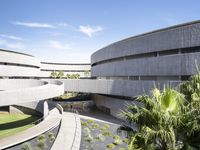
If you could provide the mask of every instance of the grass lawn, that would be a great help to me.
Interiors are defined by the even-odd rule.
[[[29,123],[36,121],[38,118],[39,120],[39,116],[35,116],[23,114],[0,114],[0,138],[3,138],[8,136],[13,135],[17,133],[25,130],[35,125]]]

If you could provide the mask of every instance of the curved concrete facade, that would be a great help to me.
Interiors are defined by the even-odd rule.
[[[0,82],[1,87],[0,96],[0,106],[4,106],[16,104],[29,102],[36,101],[53,98],[54,97],[62,95],[64,91],[64,86],[62,82],[58,81],[46,82],[46,81],[26,79],[22,80],[14,79],[1,79]]]
[[[159,30],[154,31],[136,36],[128,38],[118,42],[112,44],[94,53],[91,58],[91,64],[97,63],[102,61],[124,56],[136,55],[137,54],[153,52],[158,51],[172,50],[176,49],[194,47],[199,46],[200,44],[199,37],[200,39],[200,21],[195,21],[197,22],[192,22],[171,27]]]
[[[126,88],[126,82],[132,83],[133,81],[137,82],[137,88],[140,89],[148,90],[149,86],[147,86],[146,82],[156,82],[160,83],[175,82],[179,82],[188,79],[188,77],[196,72],[196,68],[195,63],[200,64],[200,21],[196,21],[198,22],[193,22],[163,29],[140,35],[129,38],[112,44],[94,53],[91,57],[91,66],[92,64],[91,72],[93,78],[102,79],[107,79],[111,80],[116,81],[116,88],[118,85],[117,81],[121,84],[118,80],[124,80],[124,85],[122,89]],[[137,90],[132,92],[132,97],[138,94]],[[131,96],[128,93],[124,96]]]
[[[15,52],[6,50],[0,50],[0,77],[35,77],[39,76],[40,70],[40,61],[34,57],[30,55],[22,53]]]
[[[65,75],[68,74],[79,74],[81,78],[87,77],[86,78],[90,77],[90,73],[88,74],[84,73],[87,71],[90,71],[91,69],[90,64],[75,64],[59,63],[53,63],[45,62],[41,62],[41,70],[40,77],[44,77],[47,78],[51,76],[52,71],[58,71],[56,72],[63,71]]]

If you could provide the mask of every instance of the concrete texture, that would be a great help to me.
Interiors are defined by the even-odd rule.
[[[197,22],[193,22],[184,24],[163,29],[132,37],[122,40],[107,46],[99,50],[92,54],[91,59],[91,64],[101,61],[123,56],[127,56],[137,54],[157,51],[161,51],[173,49],[177,49],[187,47],[199,46],[200,44],[200,21],[195,21]]]
[[[51,149],[52,150],[79,150],[81,139],[81,128],[80,119],[78,115],[76,114],[64,112],[62,118],[61,127],[60,125],[60,130],[54,143]]]
[[[14,81],[15,85],[15,89],[9,89],[8,91],[8,88],[5,83],[6,89],[5,91],[3,87],[4,85],[5,84],[1,84],[2,86],[1,85],[0,97],[1,101],[0,102],[0,106],[13,105],[13,104],[30,102],[35,101],[47,99],[62,95],[64,91],[64,85],[62,82],[56,81],[49,81],[48,83],[44,81],[43,80],[43,85],[39,86],[33,86],[27,87],[27,85],[32,85],[30,84],[26,84],[26,85],[26,88],[22,88],[20,87],[24,87],[20,85],[24,83],[20,79],[17,83],[17,80],[13,80],[9,79],[11,85],[12,81]],[[30,83],[34,80],[26,80],[26,83],[28,82],[30,82]],[[42,82],[38,80],[37,80],[35,81]],[[19,86],[18,88],[16,87]],[[3,78],[2,80],[4,80]],[[0,81],[1,83],[1,79]]]

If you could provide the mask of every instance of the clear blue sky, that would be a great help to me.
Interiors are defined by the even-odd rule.
[[[90,55],[97,50],[116,41],[135,35],[157,29],[177,24],[196,20],[200,20],[200,0],[194,0],[131,0],[0,0],[0,48],[23,52],[34,55],[44,61],[67,62],[90,62]]]

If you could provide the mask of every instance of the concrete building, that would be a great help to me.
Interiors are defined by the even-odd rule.
[[[41,69],[40,77],[49,78],[51,75],[52,71],[57,71],[55,72],[63,71],[64,75],[66,76],[68,74],[79,74],[80,76],[80,78],[89,78],[90,76],[90,72],[91,68],[90,64],[77,64],[61,63],[57,63],[45,62],[41,62],[41,66],[40,71]]]
[[[154,85],[158,86],[162,89],[165,84],[169,84],[173,86],[187,79],[196,72],[196,65],[200,65],[200,21],[195,21],[162,29],[139,35],[122,40],[107,46],[93,53],[91,57],[91,66],[89,64],[65,64],[41,62],[33,56],[12,51],[0,50],[0,77],[3,79],[0,79],[0,106],[5,106],[23,103],[23,106],[31,107],[36,109],[36,103],[61,95],[64,91],[81,92],[91,93],[98,108],[116,117],[121,109],[123,109],[125,103],[131,103],[130,99],[144,93],[148,94]],[[49,78],[51,71],[63,71],[66,73],[80,73],[83,78],[85,70],[90,70],[90,66],[91,68],[91,79],[58,79],[40,79],[43,78]]]

